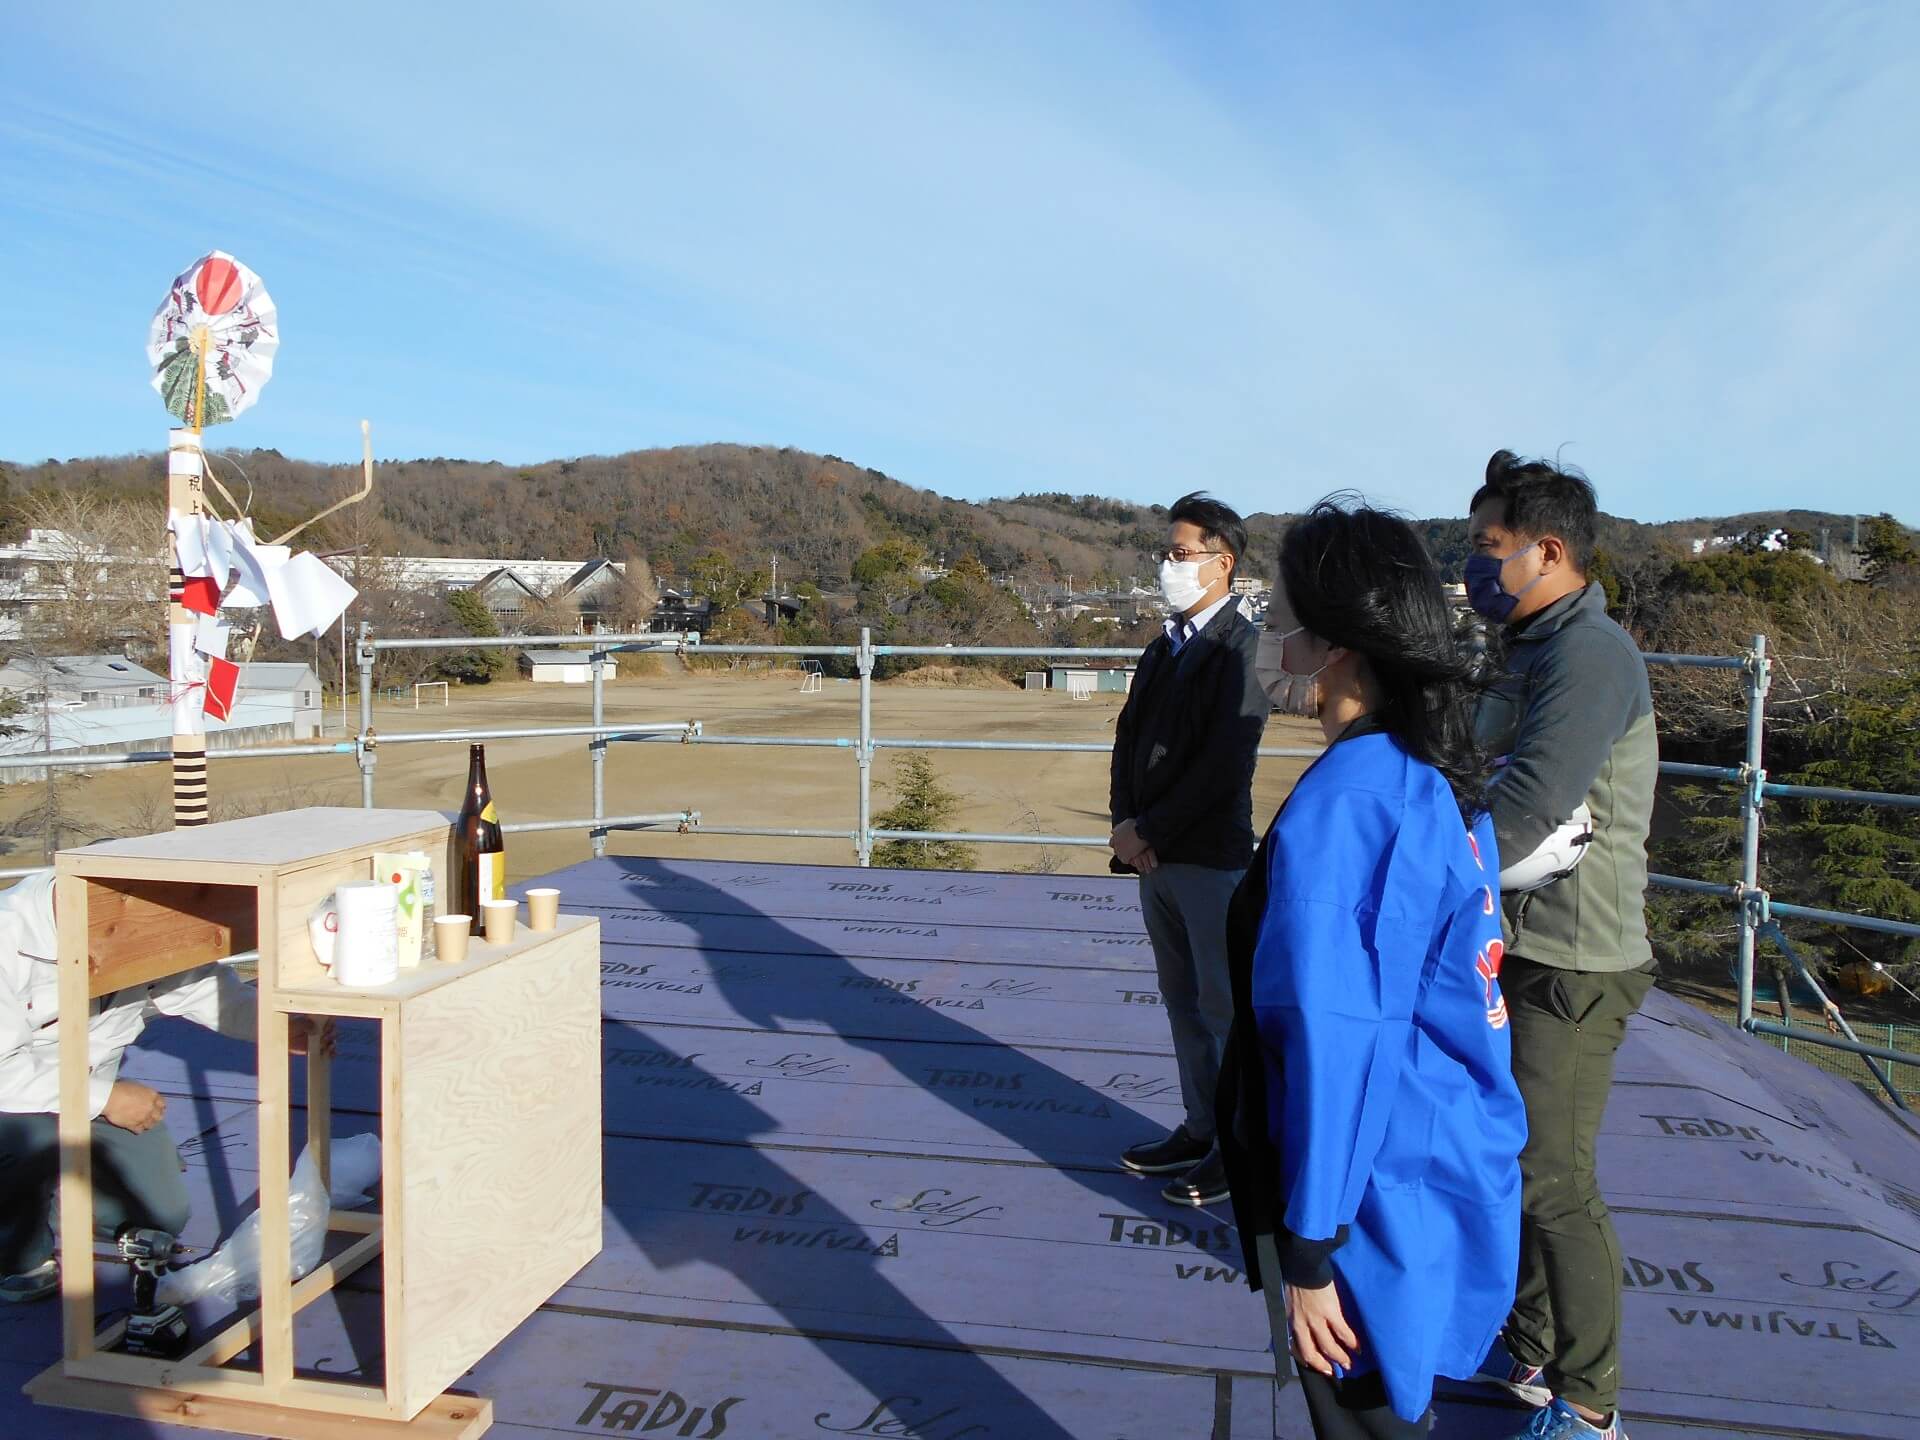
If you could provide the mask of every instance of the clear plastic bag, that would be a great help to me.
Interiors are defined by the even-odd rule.
[[[332,1205],[351,1207],[366,1202],[366,1191],[380,1178],[380,1143],[377,1135],[365,1133],[332,1142],[332,1194],[320,1182],[317,1165],[310,1149],[302,1153],[290,1180],[288,1213],[292,1279],[298,1280],[312,1270],[322,1257]],[[209,1257],[160,1277],[157,1299],[164,1304],[186,1305],[209,1296],[231,1304],[257,1299],[260,1292],[260,1221],[257,1209]]]

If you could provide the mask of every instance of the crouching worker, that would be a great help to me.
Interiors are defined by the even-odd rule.
[[[1324,502],[1287,532],[1259,657],[1261,684],[1282,708],[1318,716],[1329,746],[1292,789],[1232,904],[1227,935],[1234,1013],[1216,1118],[1250,1285],[1264,1289],[1283,1384],[1293,1355],[1317,1436],[1401,1440],[1425,1435],[1435,1376],[1472,1377],[1507,1316],[1518,1266],[1524,1108],[1511,1073],[1505,1008],[1497,980],[1502,954],[1494,838],[1484,796],[1488,770],[1473,741],[1467,664],[1456,648],[1441,582],[1415,531],[1394,516]]]
[[[47,869],[24,879],[0,896],[0,1301],[29,1302],[52,1295],[60,1285],[53,1224],[59,1162],[59,994],[53,872]],[[236,1038],[255,1038],[255,991],[225,967],[206,967],[102,997],[88,1021],[95,1230],[104,1239],[125,1224],[179,1234],[190,1216],[179,1151],[164,1126],[167,1100],[147,1086],[117,1077],[122,1055],[154,1014],[180,1015]]]

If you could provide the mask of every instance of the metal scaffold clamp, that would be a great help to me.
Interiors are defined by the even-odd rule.
[[[1750,925],[1757,931],[1774,924],[1771,912],[1771,893],[1765,886],[1737,884],[1734,888],[1736,898],[1748,913]]]

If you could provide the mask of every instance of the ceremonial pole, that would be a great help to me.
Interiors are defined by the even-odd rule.
[[[207,824],[209,803],[203,699],[194,681],[198,667],[194,655],[195,618],[184,604],[185,580],[172,527],[169,521],[168,631],[173,722],[172,751],[173,809],[175,829]],[[191,336],[196,374],[189,430],[171,432],[168,456],[168,508],[171,513],[194,520],[205,514],[203,433],[205,413],[207,326],[196,326]]]
[[[278,343],[277,313],[258,276],[225,252],[213,250],[176,277],[151,323],[146,347],[153,385],[180,426],[170,432],[167,456],[167,610],[174,822],[176,828],[205,825],[210,817],[205,715],[229,716],[237,673],[226,655],[226,629],[217,618],[231,573],[231,524],[245,517],[217,518],[207,500],[208,485],[218,485],[209,472],[202,439],[208,426],[228,422],[255,402],[269,377]]]

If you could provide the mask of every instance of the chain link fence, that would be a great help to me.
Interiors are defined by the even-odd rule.
[[[1884,1090],[1862,1056],[1833,1048],[1824,1042],[1828,1035],[1825,1025],[1794,1020],[1784,1027],[1797,1033],[1765,1039],[1776,1040],[1783,1052],[1851,1082],[1874,1098],[1883,1098]],[[1853,1021],[1852,1028],[1862,1042],[1920,1054],[1920,1025]],[[1887,1067],[1891,1079],[1909,1106],[1920,1110],[1920,1068],[1896,1065]],[[1808,1037],[1819,1036],[1820,1040],[1797,1038],[1803,1030]]]

